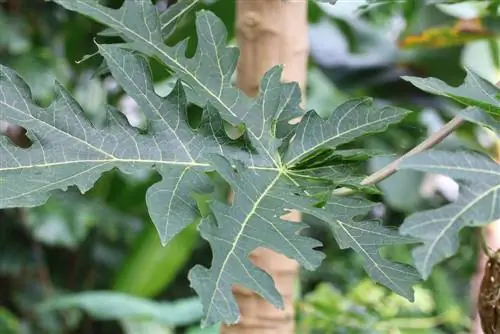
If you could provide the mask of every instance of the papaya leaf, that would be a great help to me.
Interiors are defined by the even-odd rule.
[[[478,153],[463,152],[429,151],[414,155],[404,159],[398,169],[410,169],[432,173],[442,174],[461,181],[459,198],[455,202],[434,210],[419,212],[411,215],[405,220],[400,229],[400,233],[420,239],[423,245],[416,247],[413,252],[413,258],[418,270],[424,278],[428,277],[435,265],[456,253],[459,245],[458,233],[463,228],[469,226],[481,226],[500,218],[500,165],[491,159]]]
[[[311,111],[306,114],[296,130],[295,138],[291,141],[288,152],[285,156],[285,161],[290,164],[294,164],[314,151],[325,146],[334,147],[349,142],[355,138],[368,133],[379,132],[385,130],[391,123],[400,121],[405,114],[400,108],[390,107],[385,107],[378,109],[374,107],[372,99],[366,98],[349,100],[335,109],[327,120],[323,120],[316,112]]]
[[[29,89],[14,72],[4,67],[0,67],[0,81],[4,93],[2,102],[2,116],[9,122],[25,127],[31,131],[27,133],[35,143],[29,150],[12,147],[1,146],[2,190],[0,201],[1,207],[34,206],[44,203],[51,189],[64,189],[70,185],[77,185],[83,193],[91,188],[102,172],[118,166],[124,171],[139,164],[154,166],[164,179],[150,188],[147,193],[147,201],[151,216],[164,244],[198,217],[196,203],[191,203],[190,192],[197,188],[201,192],[210,187],[210,181],[202,174],[194,173],[195,168],[205,169],[210,165],[200,157],[207,152],[229,154],[228,150],[233,150],[237,156],[246,151],[229,145],[221,146],[226,139],[221,120],[211,107],[205,110],[203,127],[195,131],[187,124],[186,99],[179,83],[165,99],[154,94],[150,73],[144,60],[114,46],[101,45],[99,50],[105,58],[112,73],[128,93],[134,96],[149,118],[149,136],[142,135],[127,124],[122,116],[109,112],[109,123],[105,131],[96,129],[85,119],[79,106],[62,87],[58,86],[58,98],[47,110],[37,107],[30,99]],[[25,181],[22,188],[18,186],[20,176]],[[9,173],[16,176],[8,177]],[[71,111],[63,113],[65,109]]]
[[[75,185],[83,192],[91,188],[102,172],[114,168],[127,172],[147,168],[157,170],[163,179],[149,188],[146,197],[149,212],[164,244],[201,216],[200,233],[211,245],[213,256],[211,268],[196,266],[189,274],[192,286],[200,296],[205,316],[203,322],[207,326],[217,322],[236,323],[240,313],[230,288],[235,284],[240,284],[257,292],[277,307],[284,305],[271,277],[248,260],[249,252],[258,247],[270,248],[295,260],[308,269],[316,269],[325,255],[315,249],[321,245],[319,241],[299,234],[306,225],[282,221],[281,216],[293,209],[315,216],[328,224],[342,248],[351,248],[364,258],[367,271],[373,279],[411,300],[413,296],[411,285],[416,281],[417,273],[414,268],[386,261],[378,253],[381,246],[414,242],[414,238],[397,236],[393,231],[373,222],[354,220],[354,216],[364,216],[374,205],[366,200],[331,196],[331,191],[338,185],[358,181],[361,174],[349,175],[350,171],[359,170],[359,153],[341,151],[332,155],[328,151],[369,133],[381,131],[404,118],[409,111],[391,107],[376,108],[370,99],[359,99],[346,102],[335,110],[326,121],[310,110],[299,125],[292,126],[286,121],[300,114],[300,90],[296,83],[281,84],[282,66],[274,66],[262,78],[258,96],[251,99],[230,82],[237,60],[238,49],[225,47],[227,31],[219,19],[207,11],[197,12],[198,45],[194,56],[188,59],[184,53],[186,43],[168,47],[163,41],[159,14],[149,0],[126,0],[118,10],[105,7],[92,0],[54,0],[64,7],[91,17],[111,28],[124,38],[125,43],[112,45],[96,44],[112,76],[137,103],[148,120],[147,127],[140,131],[130,126],[116,110],[109,108],[107,125],[98,129],[85,118],[80,107],[59,84],[57,90],[58,96],[48,108],[41,108],[34,103],[27,86],[16,73],[5,67],[0,68],[0,119],[25,127],[33,145],[26,149],[17,148],[4,137],[0,137],[0,207],[35,206],[46,201],[51,191]],[[179,80],[167,97],[159,96],[154,90],[146,57],[155,57],[172,71]],[[230,206],[217,198],[213,189],[213,172],[230,184],[235,200]],[[186,104],[192,102],[204,108],[200,126],[194,129],[188,124]],[[226,135],[223,119],[244,129],[242,137],[233,140]],[[351,157],[349,169],[335,169],[341,156]],[[189,102],[186,97],[185,85],[190,87]],[[327,155],[320,161],[310,158],[322,156],[326,151]],[[205,194],[214,194],[206,204]],[[318,197],[318,185],[322,185],[322,195]],[[319,172],[308,166],[327,169]]]
[[[466,68],[466,76],[463,84],[457,87],[450,86],[441,80],[434,78],[425,78],[406,76],[401,77],[425,92],[450,98],[465,106],[473,106],[478,107],[493,115],[500,116],[500,89],[471,70]]]
[[[379,252],[381,247],[392,245],[415,243],[416,239],[412,237],[401,236],[396,229],[385,227],[378,222],[365,220],[355,220],[353,217],[366,215],[377,204],[362,198],[350,198],[335,196],[330,196],[321,210],[315,209],[303,210],[328,223],[333,232],[335,238],[341,249],[351,248],[363,258],[365,269],[373,280],[380,283],[403,296],[407,296],[412,293],[408,287],[420,281],[418,273],[409,265],[391,262],[383,259]],[[333,213],[336,220],[329,218]]]
[[[500,118],[485,112],[481,109],[477,107],[468,107],[460,112],[460,116],[465,119],[471,122],[488,128],[495,132],[497,136],[500,136]]]
[[[198,36],[198,46],[194,56],[190,59],[185,56],[187,41],[182,42],[172,47],[165,45],[161,29],[161,22],[158,11],[150,1],[136,0],[126,0],[119,9],[114,9],[101,5],[95,0],[52,0],[69,10],[76,11],[93,19],[113,29],[126,39],[126,47],[139,51],[149,56],[156,57],[173,71],[176,76],[197,92],[195,101],[190,101],[204,107],[209,101],[217,108],[224,119],[233,124],[240,124],[241,120],[251,104],[251,100],[240,91],[232,86],[230,80],[236,66],[238,51],[235,47],[226,47],[227,31],[222,22],[213,13],[203,10],[197,12],[196,25]]]

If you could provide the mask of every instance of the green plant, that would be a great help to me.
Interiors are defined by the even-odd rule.
[[[416,294],[415,302],[411,303],[394,293],[389,293],[384,289],[368,280],[363,280],[344,294],[330,284],[324,283],[317,286],[315,290],[307,294],[298,306],[299,312],[299,333],[306,333],[390,333],[394,332],[407,334],[414,333],[444,333],[437,327],[442,326],[453,326],[456,332],[464,333],[469,326],[467,316],[461,312],[459,307],[455,306],[440,314],[433,315],[436,311],[431,292],[419,286],[415,288]]]
[[[419,280],[419,275],[410,265],[386,261],[379,253],[380,248],[388,245],[426,242],[414,252],[415,263],[422,275],[427,276],[432,266],[455,252],[458,244],[454,238],[457,231],[467,224],[486,224],[500,215],[500,209],[496,200],[500,183],[500,167],[485,155],[468,152],[420,152],[436,144],[464,122],[460,115],[405,156],[367,178],[363,174],[363,164],[374,152],[360,149],[347,149],[343,146],[364,135],[382,131],[406,117],[409,111],[389,106],[376,106],[372,99],[362,98],[347,101],[336,108],[326,120],[312,110],[304,114],[300,106],[300,93],[296,84],[281,84],[281,66],[272,67],[262,79],[259,97],[251,99],[230,83],[237,62],[237,49],[226,47],[226,28],[216,16],[206,11],[196,12],[198,45],[194,57],[185,56],[187,42],[168,47],[163,41],[169,36],[178,17],[172,9],[161,15],[148,0],[126,0],[119,10],[105,7],[92,0],[54,0],[61,6],[88,16],[110,28],[104,34],[121,37],[125,42],[119,44],[95,43],[106,67],[127,93],[137,102],[148,119],[147,127],[140,129],[132,128],[120,113],[110,107],[107,114],[107,123],[101,128],[94,127],[83,114],[82,109],[61,85],[56,86],[57,98],[48,108],[40,108],[32,99],[28,87],[16,73],[7,67],[0,67],[0,114],[3,120],[26,128],[33,145],[26,149],[17,148],[5,138],[0,138],[0,208],[37,206],[45,202],[51,191],[75,185],[83,192],[89,191],[104,171],[117,168],[126,173],[145,167],[157,170],[163,179],[148,189],[147,200],[150,215],[164,245],[203,216],[199,229],[203,238],[209,241],[213,252],[212,268],[197,266],[188,274],[193,287],[202,299],[205,326],[218,322],[233,323],[239,320],[239,311],[230,291],[233,284],[241,284],[256,291],[278,307],[282,305],[282,299],[269,276],[251,264],[247,257],[249,252],[258,247],[267,247],[297,260],[307,269],[315,269],[325,256],[315,249],[321,245],[316,239],[297,234],[306,225],[283,222],[280,217],[293,208],[316,217],[329,227],[341,248],[352,248],[364,259],[365,267],[371,278],[411,300],[413,296],[411,286]],[[394,173],[398,168],[439,172],[470,183],[458,202],[443,208],[416,214],[425,216],[426,220],[409,218],[402,231],[413,235],[406,237],[366,217],[375,204],[364,196],[376,192],[372,185]],[[495,119],[498,115],[498,89],[490,84],[488,100],[469,89],[453,92],[453,98],[474,109],[475,117],[468,108],[464,117],[495,128]],[[150,56],[168,68],[178,80],[173,90],[164,98],[155,93],[147,60]],[[220,177],[229,184],[234,194],[233,204],[226,204],[225,187],[220,185]],[[188,102],[203,108],[199,122],[192,120],[201,114],[188,112]],[[302,122],[293,126],[289,121],[302,115]],[[441,86],[431,92],[449,96]],[[441,222],[430,229],[426,225],[437,220]]]

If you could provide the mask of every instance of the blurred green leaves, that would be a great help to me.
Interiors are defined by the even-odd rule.
[[[17,334],[21,332],[21,325],[18,319],[7,309],[3,307],[0,307],[0,332],[4,334]]]
[[[139,298],[126,294],[116,292],[100,291],[92,291],[66,295],[51,298],[41,304],[37,308],[37,312],[43,315],[44,313],[65,310],[78,309],[84,311],[95,319],[103,321],[108,321],[113,320],[120,321],[128,333],[139,333],[138,328],[148,328],[140,331],[146,333],[153,328],[162,328],[167,333],[172,333],[171,330],[175,327],[194,323],[200,320],[202,316],[202,311],[201,304],[197,298],[185,299],[170,303],[164,303],[154,302],[143,298]]]
[[[396,333],[407,334],[431,334],[446,333],[437,328],[444,325],[465,329],[468,324],[464,319],[466,315],[461,312],[459,308],[453,308],[444,313],[435,315],[436,311],[431,291],[420,286],[416,287],[416,297],[415,302],[411,303],[397,295],[390,293],[368,280],[363,280],[344,293],[330,284],[326,283],[319,284],[313,291],[305,295],[304,299],[298,304],[298,332],[306,334],[318,333],[371,334]]]

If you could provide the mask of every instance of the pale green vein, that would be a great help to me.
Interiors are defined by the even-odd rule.
[[[170,18],[171,19],[167,21],[162,25],[161,26],[161,30],[162,30],[177,20],[183,15],[188,12],[201,1],[199,0],[191,0],[193,1],[189,4],[183,9],[178,13]],[[187,1],[189,0],[185,0]]]
[[[113,158],[115,159],[85,160],[78,160],[66,161],[42,164],[38,164],[28,165],[13,167],[8,167],[0,168],[0,171],[12,171],[28,169],[39,168],[47,168],[66,165],[84,163],[131,163],[140,164],[140,163],[152,165],[153,164],[160,165],[173,165],[191,167],[208,167],[212,166],[208,163],[202,163],[190,162],[176,161],[154,160],[145,160],[131,159]],[[280,172],[279,168],[263,166],[250,165],[246,167],[249,169],[256,170],[271,171]]]
[[[235,238],[231,248],[227,254],[223,262],[216,280],[214,292],[213,293],[206,314],[210,314],[211,309],[214,304],[214,300],[216,293],[219,289],[220,280],[223,274],[228,261],[231,256],[232,256],[248,222],[255,213],[260,203],[266,196],[271,190],[281,177],[281,173],[278,173],[277,175],[255,202],[245,219],[242,223],[239,231]]]
[[[191,167],[186,167],[182,172],[177,181],[172,191],[172,195],[170,197],[168,205],[167,213],[167,217],[166,222],[170,222],[170,215],[172,211],[172,204],[173,202],[180,185],[185,175],[190,168]],[[169,236],[168,231],[170,224],[168,223],[166,225],[164,234]]]

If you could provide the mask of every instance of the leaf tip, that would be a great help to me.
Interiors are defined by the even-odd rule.
[[[410,82],[413,80],[418,79],[422,79],[421,77],[413,76],[401,76],[400,78],[405,81]]]

